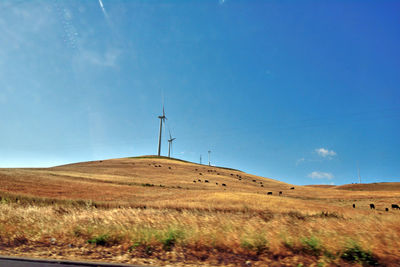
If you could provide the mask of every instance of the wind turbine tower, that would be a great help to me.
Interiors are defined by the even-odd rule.
[[[162,130],[162,125],[164,121],[165,123],[166,118],[164,110],[164,105],[163,107],[163,114],[162,116],[158,116],[158,117],[160,120],[160,126],[159,135],[158,152],[158,156],[160,156],[161,150],[161,146]]]
[[[170,157],[170,153],[172,145],[172,142],[177,138],[172,138],[171,133],[169,133],[170,139],[168,141],[169,144],[168,149],[168,157]]]
[[[210,155],[211,151],[209,149],[208,154],[208,165],[211,166],[210,163]]]

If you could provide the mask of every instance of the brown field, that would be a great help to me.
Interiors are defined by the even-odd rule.
[[[400,210],[391,209],[391,204],[400,204],[400,183],[355,184],[340,186],[295,186],[271,179],[259,177],[236,170],[208,166],[164,158],[150,157],[139,157],[89,162],[39,169],[0,169],[0,254],[99,261],[181,266],[372,266],[400,266]],[[369,209],[370,202],[375,204],[376,210]]]

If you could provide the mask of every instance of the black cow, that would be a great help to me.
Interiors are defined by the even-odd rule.
[[[282,191],[279,191],[279,195],[282,195]]]
[[[272,192],[267,192],[267,195],[272,195]]]
[[[261,183],[261,187],[264,187],[263,183],[262,185]]]
[[[375,209],[375,205],[371,203],[370,205],[370,209]]]
[[[205,180],[205,183],[209,183],[209,181],[207,180]]]
[[[385,208],[385,211],[388,212],[390,210],[387,208]]]
[[[199,182],[201,182],[201,179],[198,179]]]
[[[216,182],[216,185],[218,185],[218,182]]]
[[[355,204],[351,205],[354,207],[352,208],[355,208]]]
[[[223,183],[222,186],[226,186],[227,185]]]
[[[196,180],[193,180],[193,183],[196,183]]]
[[[392,209],[400,209],[399,205],[395,204],[393,204],[391,205]]]
[[[296,188],[294,187],[289,188],[292,190],[293,190]]]
[[[251,180],[254,182],[256,182],[256,180]]]

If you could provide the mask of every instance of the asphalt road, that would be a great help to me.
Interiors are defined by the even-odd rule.
[[[14,257],[4,256],[0,256],[0,267],[70,267],[74,266],[83,267],[150,267],[148,266],[139,265],[119,264],[106,263],[90,262],[83,262],[63,260],[49,260],[45,259],[25,258]]]

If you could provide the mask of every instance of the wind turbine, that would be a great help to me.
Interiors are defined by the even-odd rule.
[[[158,117],[160,120],[160,126],[159,135],[158,152],[158,156],[160,156],[161,150],[161,145],[162,129],[162,125],[164,121],[165,123],[166,118],[164,110],[164,104],[163,106],[163,112],[162,116],[158,116]]]
[[[170,131],[169,133],[170,139],[168,141],[169,144],[168,149],[168,157],[170,157],[170,153],[172,145],[172,142],[177,138],[172,138]]]
[[[211,166],[210,163],[210,155],[211,151],[209,149],[208,154],[208,165]]]

